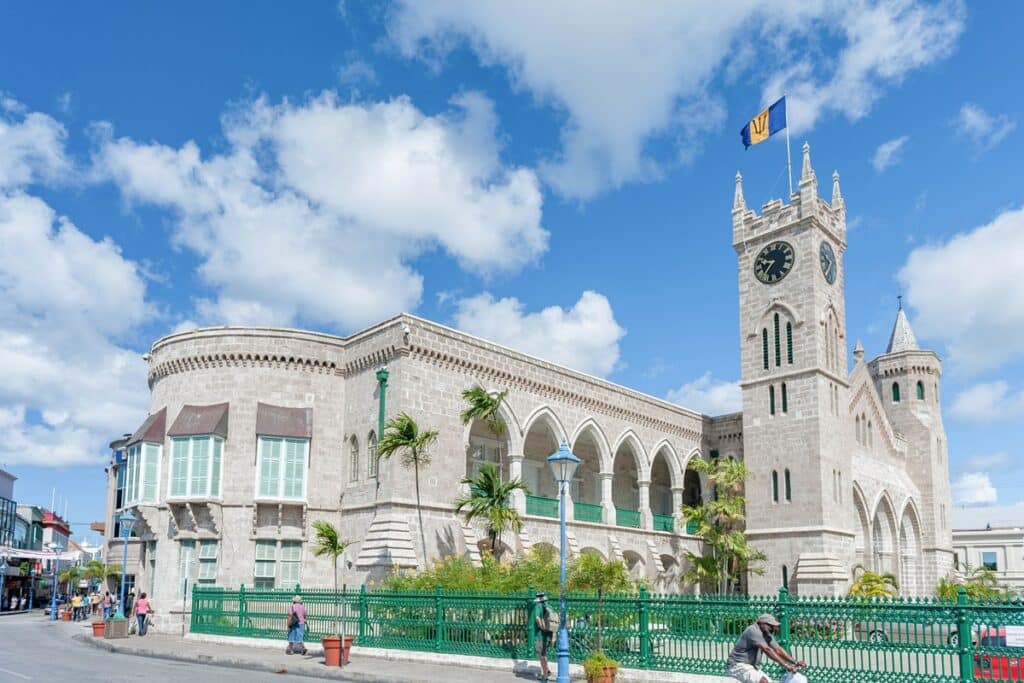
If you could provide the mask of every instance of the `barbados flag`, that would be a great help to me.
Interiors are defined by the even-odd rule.
[[[744,146],[748,148],[765,140],[772,135],[784,129],[787,125],[785,96],[784,96],[754,117],[741,131],[741,135]]]

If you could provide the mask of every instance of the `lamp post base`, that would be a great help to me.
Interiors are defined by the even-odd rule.
[[[570,683],[569,666],[569,643],[567,630],[563,624],[559,630],[557,642],[557,683]]]

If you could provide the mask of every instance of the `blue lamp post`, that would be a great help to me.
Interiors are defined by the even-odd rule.
[[[58,556],[61,549],[60,545],[51,541],[46,544],[47,549],[51,550],[54,554],[54,559],[52,565],[51,605],[50,612],[50,620],[57,620],[57,598],[58,576]]]
[[[121,619],[125,618],[124,607],[126,592],[127,546],[129,538],[133,532],[136,520],[130,513],[122,513],[119,517],[120,534],[123,541],[123,558],[121,574],[120,597],[118,607],[117,619]]]
[[[557,452],[548,457],[548,463],[555,481],[559,485],[560,515],[560,624],[557,642],[557,683],[569,683],[569,643],[566,622],[566,491],[581,460],[571,452],[566,442],[562,441]]]

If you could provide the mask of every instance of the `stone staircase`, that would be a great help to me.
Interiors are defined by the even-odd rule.
[[[476,532],[469,523],[461,519],[461,526],[463,539],[466,546],[468,556],[474,566],[479,568],[482,564],[479,543]]]
[[[388,513],[378,513],[372,521],[355,562],[357,568],[364,569],[375,567],[417,567],[418,563],[410,527],[407,519]]]

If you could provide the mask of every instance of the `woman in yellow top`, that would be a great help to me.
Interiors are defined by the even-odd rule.
[[[82,599],[80,594],[75,593],[72,598],[71,604],[73,610],[72,617],[73,621],[78,621],[80,618],[82,610]]]

